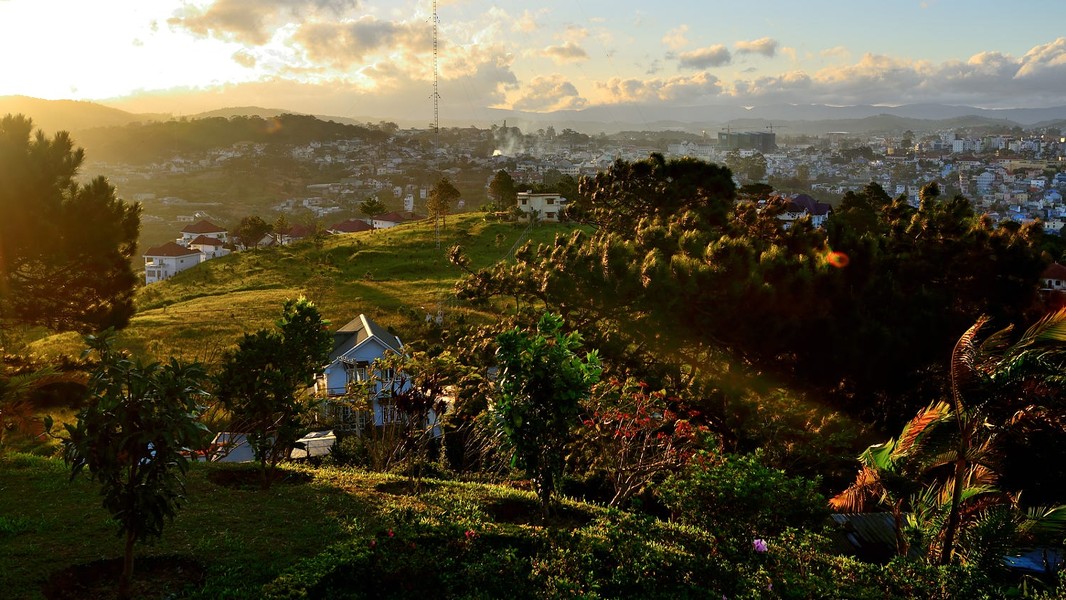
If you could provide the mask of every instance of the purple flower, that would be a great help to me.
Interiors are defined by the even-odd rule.
[[[756,552],[760,553],[764,553],[768,551],[768,545],[766,541],[759,538],[753,539],[753,548]]]

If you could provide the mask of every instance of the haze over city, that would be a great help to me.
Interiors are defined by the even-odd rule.
[[[1061,104],[1066,75],[1065,3],[1052,1],[1029,2],[1008,12],[1002,3],[982,1],[832,2],[670,2],[662,4],[585,0],[528,3],[475,0],[443,0],[437,4],[441,118],[487,119],[494,108],[541,112],[637,104],[655,110],[671,107],[713,105],[756,106],[785,103],[838,105],[931,103],[960,104],[986,108],[1044,107]],[[431,1],[317,0],[112,1],[0,0],[0,51],[7,57],[0,94],[94,101],[133,112],[188,114],[230,106],[257,105],[321,114],[429,121],[433,73],[433,29]]]

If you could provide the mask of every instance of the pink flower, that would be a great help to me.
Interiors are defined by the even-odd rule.
[[[466,530],[465,532],[465,536],[468,541],[477,537],[477,533],[475,531],[471,530]]]
[[[372,548],[376,547],[376,540],[371,539],[369,543],[370,548]]]
[[[394,538],[394,533],[392,529],[389,529],[387,533],[388,537],[392,538],[393,536]]]
[[[753,548],[756,552],[760,553],[764,553],[768,551],[768,545],[766,541],[762,539],[757,538],[753,540]]]

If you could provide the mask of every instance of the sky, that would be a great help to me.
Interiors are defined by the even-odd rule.
[[[901,104],[931,102],[995,108],[1066,105],[1066,1],[1032,0],[1011,3],[982,0],[731,0],[547,0],[529,1],[438,0],[437,73],[441,118],[486,118],[489,107],[539,112],[620,104],[670,106],[802,104]],[[129,111],[189,114],[225,107],[249,105],[339,116],[432,121],[433,37],[432,0],[0,0],[0,94],[97,101]]]

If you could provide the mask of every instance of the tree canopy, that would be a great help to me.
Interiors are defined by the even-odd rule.
[[[580,230],[538,249],[529,244],[515,253],[516,263],[497,266],[470,276],[460,290],[468,298],[520,297],[562,314],[609,356],[643,368],[669,355],[676,376],[731,361],[825,395],[851,412],[892,421],[926,404],[944,377],[942,358],[951,351],[957,333],[978,314],[987,313],[1006,323],[1020,320],[1033,305],[1043,261],[1039,253],[1040,226],[994,227],[989,220],[975,216],[966,198],[942,199],[931,190],[918,208],[890,199],[876,183],[847,198],[823,231],[803,220],[786,229],[776,217],[783,203],[761,208],[752,202],[737,202],[729,169],[689,159],[667,161],[656,155],[636,163],[618,162],[592,179],[584,179],[574,205],[583,220],[597,226],[590,234]],[[893,405],[907,409],[899,413],[884,410]]]
[[[71,330],[85,332],[126,327],[134,311],[133,292],[137,280],[129,263],[135,254],[140,225],[141,205],[117,199],[114,188],[102,176],[82,185],[76,179],[85,154],[64,131],[49,138],[39,131],[34,135],[31,119],[8,115],[0,120],[0,238],[0,319],[6,324],[41,325],[59,331]]]

